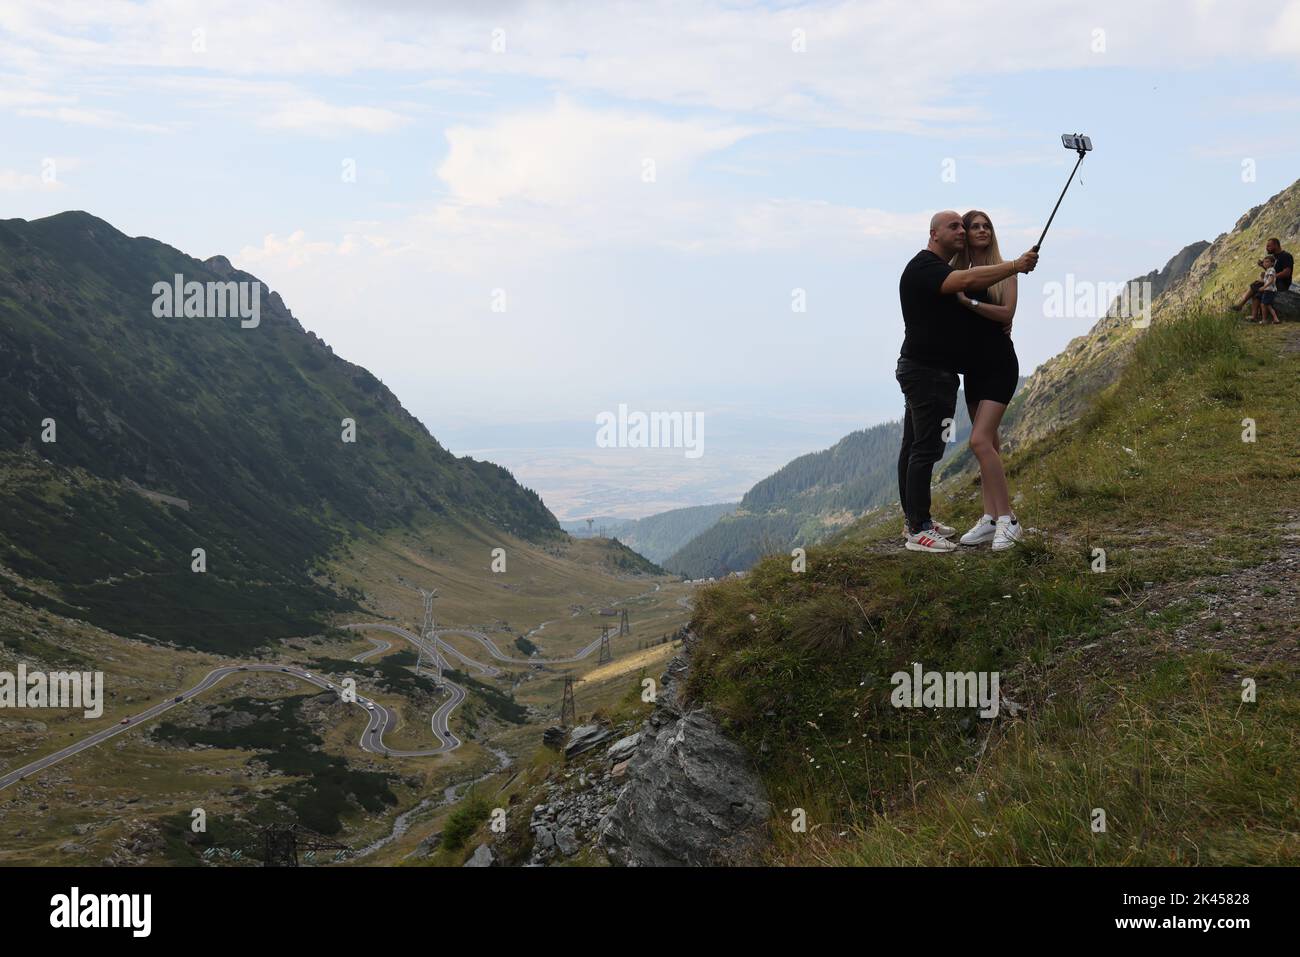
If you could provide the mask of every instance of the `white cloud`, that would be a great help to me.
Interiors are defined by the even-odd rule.
[[[46,181],[40,176],[9,169],[0,169],[0,191],[50,190],[60,188],[62,184],[55,181]]]
[[[495,205],[512,198],[548,205],[608,201],[611,194],[641,193],[683,177],[691,165],[705,154],[725,148],[755,131],[744,127],[664,119],[643,113],[583,108],[563,97],[549,110],[504,116],[483,127],[455,126],[446,131],[450,152],[437,171],[458,202],[474,205]],[[646,182],[646,171],[652,171],[654,182]]]
[[[100,109],[88,109],[72,107],[61,107],[54,109],[21,109],[17,112],[20,116],[51,119],[66,123],[106,129],[121,129],[139,132],[160,133],[170,132],[169,127],[158,124],[136,122],[115,111]]]
[[[1236,5],[1206,2],[1102,0],[1083,6],[1071,0],[1043,0],[1031,6],[1006,0],[975,4],[953,0],[918,9],[912,0],[804,4],[778,7],[723,2],[583,3],[524,2],[500,6],[441,9],[435,19],[418,5],[395,5],[376,15],[372,6],[243,0],[214,5],[198,0],[155,0],[136,4],[29,4],[6,9],[2,59],[45,77],[128,67],[140,73],[200,69],[210,77],[293,76],[332,78],[378,72],[407,74],[431,89],[461,88],[483,77],[529,78],[577,93],[593,93],[672,108],[693,107],[801,124],[919,132],[936,126],[984,122],[986,116],[966,91],[987,76],[1033,70],[1174,66],[1240,56],[1286,58],[1300,51],[1300,4],[1294,1],[1247,18]],[[307,126],[389,130],[399,120],[376,107],[309,106],[300,111]],[[1092,50],[1093,29],[1105,28],[1106,52]],[[494,29],[504,30],[505,52],[494,53],[490,46]],[[204,29],[205,52],[192,49],[195,29]],[[275,124],[293,128],[294,114],[275,113]],[[792,50],[796,30],[805,38],[806,53]]]
[[[355,238],[347,234],[337,243],[322,241],[309,241],[304,230],[294,231],[283,239],[274,234],[265,235],[261,247],[245,246],[235,258],[242,268],[255,273],[258,266],[273,262],[278,269],[295,270],[317,259],[334,255],[347,255],[355,249]]]
[[[378,133],[390,132],[410,121],[407,117],[388,109],[364,106],[337,106],[318,99],[301,99],[285,103],[258,122],[263,126],[329,136],[351,131]]]

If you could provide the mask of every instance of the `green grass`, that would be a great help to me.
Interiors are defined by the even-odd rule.
[[[448,679],[465,688],[466,691],[480,699],[489,712],[501,720],[513,724],[523,724],[527,719],[527,711],[525,707],[516,702],[512,694],[508,694],[490,685],[473,678],[467,674],[453,669],[446,672]]]
[[[436,693],[434,679],[426,674],[416,675],[411,669],[417,664],[417,656],[408,649],[360,662],[335,658],[319,657],[311,659],[309,667],[322,673],[339,674],[370,678],[378,671],[378,677],[373,677],[374,683],[383,690],[410,698],[422,695],[432,695]]]
[[[1223,663],[1209,656],[1169,662],[1120,694],[1099,719],[1080,697],[1056,701],[1032,721],[1019,721],[1000,731],[987,759],[917,801],[855,821],[843,839],[828,827],[801,846],[793,834],[783,842],[788,853],[852,865],[1159,865],[1294,864],[1300,861],[1300,769],[1294,758],[1300,747],[1300,685],[1293,681],[1268,684],[1257,704],[1242,703]],[[1105,832],[1094,831],[1096,808],[1105,813]]]
[[[320,751],[322,740],[298,713],[307,696],[297,696],[272,701],[243,697],[230,700],[225,707],[254,716],[249,724],[229,729],[209,726],[191,726],[164,720],[150,732],[156,740],[191,747],[196,744],[255,751],[272,772],[301,779],[277,790],[274,799],[261,800],[251,815],[254,820],[294,820],[322,834],[336,834],[342,829],[342,817],[359,811],[380,812],[398,802],[390,787],[396,775],[351,769],[345,759]],[[285,808],[293,813],[285,818]]]
[[[693,657],[688,694],[711,705],[751,754],[775,801],[773,859],[793,863],[914,864],[1297,863],[1300,669],[1272,632],[1285,623],[1207,620],[1199,647],[1174,639],[1208,607],[1193,580],[1273,559],[1300,500],[1300,453],[1293,435],[1297,354],[1278,347],[1294,329],[1245,330],[1234,319],[1199,309],[1154,324],[1137,342],[1127,369],[1081,420],[1009,458],[1008,471],[1025,524],[1043,530],[1009,553],[976,551],[929,557],[897,550],[894,519],[862,523],[832,545],[809,549],[806,572],[794,573],[786,556],[770,556],[746,575],[700,591],[692,625],[702,639]],[[912,661],[936,671],[998,671],[1003,695],[1028,710],[985,720],[970,709],[899,709],[889,703],[892,673],[910,671]],[[935,512],[963,527],[980,513],[978,486],[965,478],[937,494]],[[1260,682],[1258,703],[1240,701],[1242,674]],[[1093,834],[1090,814],[1104,807],[1109,830]],[[1256,421],[1257,442],[1241,441],[1243,418]],[[808,832],[789,827],[796,808],[808,814]],[[1106,550],[1106,573],[1093,572],[1094,548]],[[1156,603],[1149,588],[1170,592]]]

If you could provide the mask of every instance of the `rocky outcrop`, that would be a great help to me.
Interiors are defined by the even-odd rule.
[[[704,866],[747,863],[755,860],[766,839],[766,828],[771,811],[764,788],[742,748],[724,735],[715,718],[706,709],[688,707],[678,699],[688,665],[685,652],[670,663],[654,713],[649,718],[626,768],[627,783],[601,827],[597,843],[613,863],[629,866]]]
[[[1075,421],[1092,400],[1118,378],[1136,336],[1132,316],[1140,312],[1139,306],[1128,302],[1129,290],[1143,287],[1132,284],[1150,283],[1148,306],[1165,292],[1183,282],[1211,243],[1199,241],[1186,247],[1170,259],[1164,268],[1133,279],[1087,334],[1071,340],[1061,352],[1034,370],[1008,411],[1005,430],[1009,446],[1020,447],[1042,437],[1067,423]]]
[[[631,757],[636,750],[643,736],[640,731],[631,735],[622,738],[609,747],[606,753],[607,760],[615,764],[619,763]]]
[[[616,773],[606,752],[587,752],[546,785],[544,802],[532,807],[529,823],[532,839],[531,849],[527,863],[534,866],[550,864],[574,856],[584,849],[593,847],[599,827],[614,804],[627,778]]]
[[[1300,293],[1294,288],[1276,294],[1274,307],[1280,319],[1287,321],[1300,321]]]
[[[565,750],[565,758],[570,758],[589,750],[613,737],[613,731],[598,724],[589,724],[575,727],[569,737]]]
[[[1300,182],[1296,182],[1239,218],[1233,229],[1209,243],[1202,241],[1189,245],[1169,260],[1165,267],[1137,279],[1151,282],[1153,322],[1184,308],[1202,305],[1223,310],[1242,296],[1260,271],[1256,261],[1265,253],[1265,240],[1278,237],[1283,248],[1295,252],[1300,243]],[[1111,310],[1119,314],[1102,317],[1087,334],[1072,340],[1060,354],[1039,366],[1013,401],[1004,420],[1004,439],[1011,447],[1022,447],[1077,419],[1097,395],[1118,379],[1138,332],[1122,310]],[[1300,298],[1290,292],[1280,295],[1275,305],[1281,319],[1300,318]]]
[[[1211,245],[1198,256],[1183,279],[1168,286],[1164,296],[1166,305],[1174,308],[1201,300],[1217,305],[1237,301],[1260,272],[1258,261],[1265,253],[1266,239],[1278,237],[1283,248],[1295,253],[1300,245],[1300,180],[1272,197],[1265,203],[1253,208],[1238,221],[1232,230],[1217,237]]]
[[[1189,274],[1196,260],[1212,244],[1207,241],[1198,241],[1186,247],[1169,260],[1165,267],[1138,278],[1136,282],[1151,282],[1151,296],[1158,296],[1178,280]]]
[[[471,857],[461,866],[465,867],[490,867],[495,865],[496,859],[494,852],[488,844],[484,843],[479,845],[475,850]]]

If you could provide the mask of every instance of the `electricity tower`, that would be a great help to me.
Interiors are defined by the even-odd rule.
[[[573,679],[572,675],[566,675],[563,692],[560,717],[560,725],[566,728],[576,724],[576,707],[573,688]]]
[[[334,860],[338,861],[350,854],[351,848],[346,845],[332,841],[295,823],[291,825],[277,824],[264,826],[261,830],[261,839],[263,854],[263,867],[300,867],[298,853],[300,849],[306,851],[309,861],[314,860],[317,850],[335,850]]]
[[[602,627],[601,643],[598,658],[598,665],[607,663],[612,661],[612,653],[610,645],[609,628],[607,625]]]
[[[416,674],[420,675],[420,668],[427,655],[434,671],[436,684],[441,688],[442,680],[442,659],[437,649],[434,633],[433,602],[437,595],[436,591],[420,589],[424,605],[424,616],[421,634],[421,641],[417,644],[418,650],[416,669]]]
[[[594,520],[593,518],[587,518],[586,522],[588,526],[588,538],[592,537],[592,527]]]
[[[622,609],[619,628],[618,637],[622,637],[626,635],[630,635],[630,627],[628,613],[627,609]]]

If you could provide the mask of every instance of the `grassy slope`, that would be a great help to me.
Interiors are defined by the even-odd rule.
[[[1166,265],[1167,276],[1154,273],[1138,279],[1153,281],[1154,311],[1160,313],[1204,303],[1220,309],[1238,298],[1260,272],[1255,263],[1263,253],[1266,239],[1277,236],[1285,248],[1293,251],[1300,242],[1300,180],[1240,217],[1232,230],[1217,237],[1206,249],[1201,242],[1185,248]],[[1130,320],[1114,316],[1101,318],[1087,334],[1074,339],[1058,354],[1035,369],[1027,384],[1012,401],[1003,424],[1004,445],[1016,448],[1044,437],[1056,428],[1077,418],[1095,395],[1113,384],[1137,338]],[[958,455],[944,474],[972,464],[969,455]],[[1186,257],[1195,257],[1188,267]]]
[[[766,558],[746,578],[713,585],[699,595],[694,625],[703,638],[690,685],[750,748],[775,796],[774,857],[780,861],[891,864],[1296,863],[1300,858],[1300,689],[1294,603],[1300,493],[1300,456],[1294,434],[1300,341],[1296,328],[1242,329],[1232,319],[1200,311],[1160,321],[1141,338],[1121,379],[1082,420],[1009,459],[1012,486],[1025,494],[1019,512],[1044,531],[1010,553],[912,554],[899,550],[893,521],[856,527],[837,544],[811,549],[806,574],[791,573],[787,557]],[[890,675],[917,660],[938,671],[999,670],[1003,695],[1029,710],[987,721],[963,712],[889,707]],[[963,482],[937,510],[963,524],[980,513],[977,487]],[[799,806],[808,812],[808,833],[791,831],[789,812]],[[1241,677],[1258,681],[1258,702],[1241,702]],[[1093,808],[1106,809],[1108,833],[1090,831]],[[1241,441],[1243,418],[1257,423],[1258,442]],[[1090,569],[1096,547],[1107,552],[1107,572]]]

